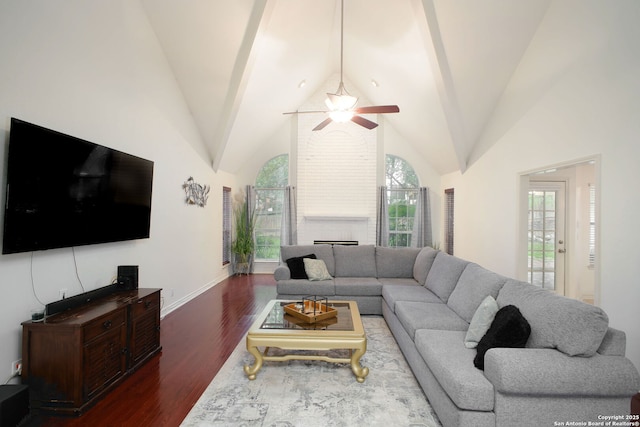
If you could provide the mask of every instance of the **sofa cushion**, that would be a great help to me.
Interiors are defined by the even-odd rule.
[[[307,276],[310,281],[320,281],[329,280],[333,277],[328,273],[325,262],[321,260],[309,258],[303,258],[304,265]]]
[[[376,277],[377,273],[376,269],[375,246],[371,245],[352,246],[342,245],[335,245],[333,249],[335,260],[335,277]]]
[[[491,325],[499,308],[494,298],[490,295],[485,298],[476,311],[472,318],[464,341],[467,348],[476,348],[481,339],[485,336]]]
[[[428,274],[431,268],[436,256],[438,251],[430,247],[423,247],[420,251],[416,257],[413,269],[413,277],[422,285],[424,285]]]
[[[416,330],[423,329],[455,330],[460,331],[466,331],[469,325],[454,312],[445,304],[439,303],[430,303],[407,301],[397,301],[395,304],[395,313],[403,327],[412,339],[414,339]],[[464,347],[463,342],[464,333],[460,344]]]
[[[413,269],[417,255],[421,250],[418,248],[396,248],[382,247],[378,246],[375,249],[377,277],[382,278],[413,278]]]
[[[383,285],[398,286],[402,285],[403,286],[408,286],[417,287],[419,286],[424,289],[424,287],[420,286],[416,280],[412,278],[380,278],[379,276],[378,281]]]
[[[307,295],[330,296],[335,296],[335,285],[333,280],[317,281],[313,281],[301,279],[289,279],[287,280],[281,280],[277,282],[277,293],[280,295]]]
[[[410,285],[390,285],[384,284],[382,290],[382,297],[390,308],[395,312],[395,306],[397,301],[407,301],[444,304],[438,297],[429,290],[422,286]]]
[[[598,396],[610,398],[632,396],[638,392],[640,385],[640,375],[631,361],[625,357],[611,357],[597,354],[592,357],[572,357],[553,349],[535,349],[493,348],[486,353],[484,374],[493,385],[496,391],[505,394],[557,399],[561,400],[569,396],[576,398],[592,398]],[[618,425],[634,425],[620,423]]]
[[[431,268],[428,274],[425,282],[425,286],[436,294],[446,303],[449,297],[453,291],[463,271],[470,262],[456,257],[443,252],[438,252]]]
[[[473,360],[476,353],[475,350],[465,348],[463,341],[465,333],[461,331],[450,331],[422,329],[415,332],[415,340],[416,348],[437,380],[440,385],[457,407],[464,410],[485,411],[490,411],[494,409],[494,388],[481,371],[473,367]]]
[[[317,255],[313,254],[309,254],[299,257],[293,257],[285,260],[286,263],[290,271],[290,279],[309,279],[306,273],[305,266],[303,260],[305,258],[310,258],[315,259]]]
[[[500,291],[497,300],[499,306],[514,305],[518,307],[531,326],[531,334],[526,347],[539,348],[555,348],[570,356],[591,356],[598,350],[608,329],[608,318],[606,314],[601,308],[572,299],[558,295],[525,282],[509,279]]]
[[[469,323],[480,304],[487,296],[491,296],[496,299],[499,291],[507,280],[507,278],[490,271],[474,263],[470,263],[465,268],[447,302],[448,305],[459,315]]]
[[[474,365],[479,369],[484,370],[484,357],[486,352],[492,348],[524,348],[531,332],[531,328],[528,322],[522,315],[518,308],[512,305],[508,305],[499,309],[488,331],[482,338],[478,344],[476,357],[474,359]]]
[[[351,277],[336,277],[334,280],[336,292],[336,295],[347,296],[380,296],[382,291],[382,286],[376,278],[372,277],[365,277],[361,278]]]
[[[330,275],[335,276],[335,265],[332,245],[323,244],[318,245],[285,245],[281,246],[281,257],[283,261],[293,257],[300,257],[309,254],[315,254],[317,259],[321,259],[324,261]]]

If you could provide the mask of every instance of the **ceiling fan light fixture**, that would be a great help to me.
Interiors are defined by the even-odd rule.
[[[355,107],[355,106],[359,98],[346,94],[342,94],[338,93],[334,94],[330,93],[327,93],[327,98],[325,101],[325,103],[330,110],[335,111],[340,111],[349,110]]]
[[[396,113],[400,111],[397,105],[386,105],[370,106],[355,108],[359,98],[350,95],[344,86],[343,77],[344,13],[344,0],[341,0],[340,29],[340,80],[338,88],[335,93],[328,93],[325,102],[328,111],[298,111],[282,114],[319,113],[328,113],[328,117],[311,130],[315,131],[319,131],[323,129],[332,122],[344,123],[350,121],[363,127],[370,130],[379,126],[374,122],[363,117],[359,114],[373,114]],[[371,78],[371,84],[377,88],[378,82]]]
[[[341,123],[345,123],[349,121],[353,118],[354,114],[354,112],[350,110],[336,110],[331,112],[330,111],[329,116],[334,122]]]

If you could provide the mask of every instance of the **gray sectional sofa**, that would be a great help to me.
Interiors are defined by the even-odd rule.
[[[430,248],[414,249],[397,249],[369,246],[302,245],[281,247],[283,260],[312,255],[324,262],[331,279],[324,280],[292,279],[290,270],[284,262],[274,271],[279,299],[298,299],[306,295],[322,295],[334,299],[357,300],[361,314],[382,314],[433,408],[444,426],[552,426],[570,422],[584,423],[605,421],[602,417],[629,414],[631,396],[640,390],[640,374],[625,355],[626,337],[624,332],[609,327],[607,316],[600,308],[561,296],[525,283],[496,274],[476,264]],[[478,315],[486,301],[493,301],[500,308],[515,306],[531,328],[524,348],[489,348],[484,355],[484,371],[473,364],[479,350],[469,347]]]

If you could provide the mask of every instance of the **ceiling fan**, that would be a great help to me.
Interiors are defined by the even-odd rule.
[[[322,129],[332,122],[338,122],[342,123],[351,121],[368,129],[374,129],[378,124],[363,117],[359,114],[372,114],[395,113],[399,112],[399,107],[395,105],[369,106],[365,107],[356,107],[358,98],[350,95],[345,88],[343,81],[343,46],[344,24],[344,0],[341,0],[341,30],[340,63],[340,82],[336,93],[327,93],[327,99],[325,100],[328,110],[287,112],[282,114],[319,113],[328,113],[329,116],[314,128],[313,131],[318,131]]]

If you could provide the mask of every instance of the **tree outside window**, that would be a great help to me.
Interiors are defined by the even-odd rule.
[[[387,191],[389,224],[389,247],[409,247],[411,244],[411,237],[413,230],[414,220],[418,194],[419,183],[418,178],[412,166],[402,158],[391,155],[386,155],[386,161],[385,174]]]
[[[288,183],[288,172],[289,166],[287,153],[273,158],[264,164],[257,176],[255,185],[256,195],[256,220],[255,237],[256,241],[255,252],[256,261],[278,261],[280,254],[280,239],[284,191]]]

